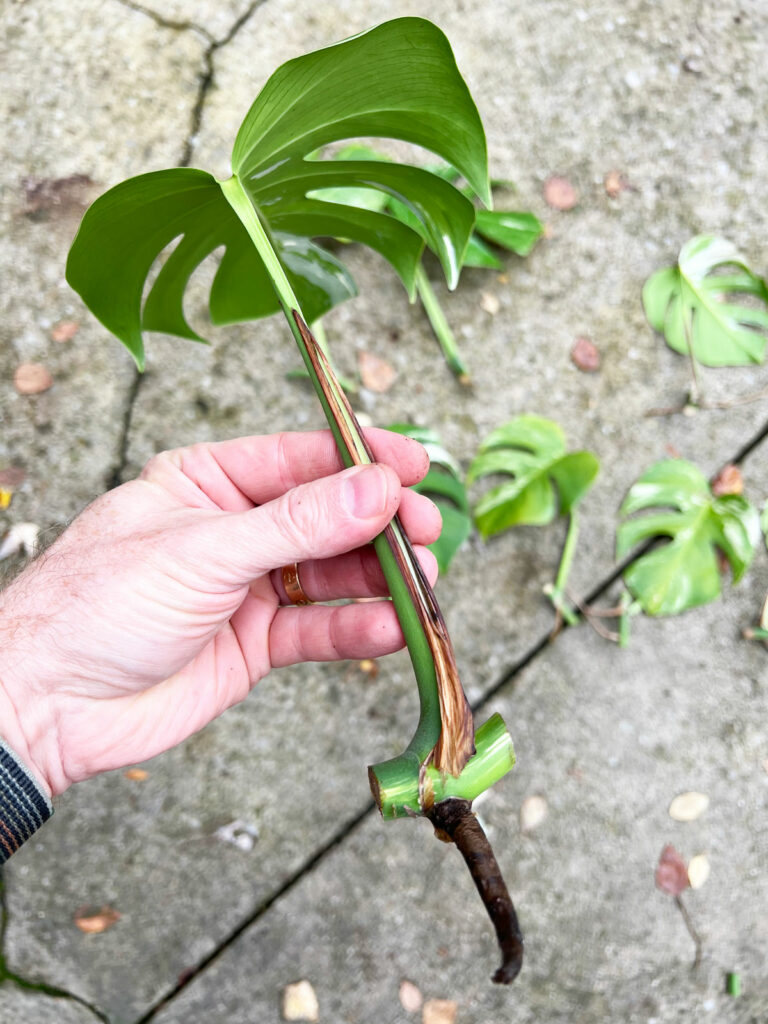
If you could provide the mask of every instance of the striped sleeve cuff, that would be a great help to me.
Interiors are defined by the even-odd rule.
[[[53,810],[51,802],[40,789],[32,774],[23,761],[0,739],[0,864],[2,864],[51,817]]]

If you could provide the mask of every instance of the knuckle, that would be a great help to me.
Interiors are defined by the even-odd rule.
[[[322,511],[312,488],[298,487],[285,493],[283,504],[283,513],[279,518],[279,526],[286,540],[299,552],[308,551],[311,545],[313,533],[322,516]]]
[[[296,486],[296,479],[293,471],[291,467],[291,460],[289,450],[289,436],[288,432],[282,431],[276,435],[275,460],[275,467],[277,478],[282,489],[287,491]]]
[[[139,475],[139,479],[149,480],[161,475],[170,468],[175,469],[181,469],[183,458],[183,449],[175,449],[173,450],[164,450],[155,454],[148,461]]]

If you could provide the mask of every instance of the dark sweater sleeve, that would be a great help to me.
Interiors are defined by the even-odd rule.
[[[2,864],[51,817],[53,810],[51,802],[41,790],[30,771],[19,757],[0,739],[0,864]]]

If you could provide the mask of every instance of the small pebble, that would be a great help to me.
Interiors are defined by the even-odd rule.
[[[65,343],[71,341],[75,336],[79,328],[79,324],[71,321],[61,321],[52,328],[51,335],[51,339],[58,343]]]
[[[590,373],[596,372],[600,369],[601,359],[600,353],[596,345],[587,336],[581,336],[576,339],[571,349],[570,356],[572,361],[579,370]]]
[[[698,889],[703,886],[710,874],[710,864],[708,858],[705,854],[699,854],[691,858],[688,867],[688,878],[691,889]]]
[[[550,207],[562,211],[572,210],[578,202],[578,192],[567,178],[557,175],[549,177],[545,183],[543,192],[545,201]]]
[[[522,803],[520,810],[520,824],[522,832],[530,832],[539,826],[546,818],[548,814],[548,804],[545,798],[539,795],[533,795],[525,799]]]
[[[500,311],[500,302],[497,296],[492,293],[484,290],[481,294],[480,301],[481,308],[491,316],[495,316]]]
[[[53,379],[46,367],[38,363],[25,363],[19,365],[14,374],[13,382],[18,393],[24,395],[35,395],[47,390],[53,385]]]
[[[454,1024],[457,1013],[457,1003],[453,1001],[444,999],[431,999],[424,1003],[422,1019],[422,1024]]]
[[[302,1021],[316,1024],[319,1020],[319,1006],[316,994],[312,985],[308,980],[300,980],[285,987],[283,991],[282,1012],[283,1019],[287,1021]]]
[[[409,1013],[416,1013],[421,1009],[424,1001],[422,994],[418,987],[412,982],[408,980],[403,980],[400,985],[399,994],[400,1003],[404,1010]]]
[[[669,816],[674,820],[680,822],[689,822],[697,819],[706,811],[709,805],[709,797],[705,794],[694,791],[690,791],[681,794],[674,798],[669,807]]]

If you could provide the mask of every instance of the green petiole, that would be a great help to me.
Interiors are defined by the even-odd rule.
[[[469,385],[471,381],[468,369],[461,356],[453,332],[420,260],[417,266],[415,276],[416,292],[423,306],[449,367],[462,384]]]
[[[374,543],[408,647],[419,691],[420,713],[415,735],[401,756],[369,768],[372,790],[383,815],[389,819],[427,812],[436,801],[456,796],[471,799],[507,772],[514,763],[509,736],[497,715],[473,737],[473,718],[458,677],[452,646],[438,604],[396,516]],[[369,464],[375,460],[355,416],[323,350],[308,329],[295,295],[256,209],[235,174],[220,184],[223,194],[242,223],[270,274],[275,290],[346,466]]]

